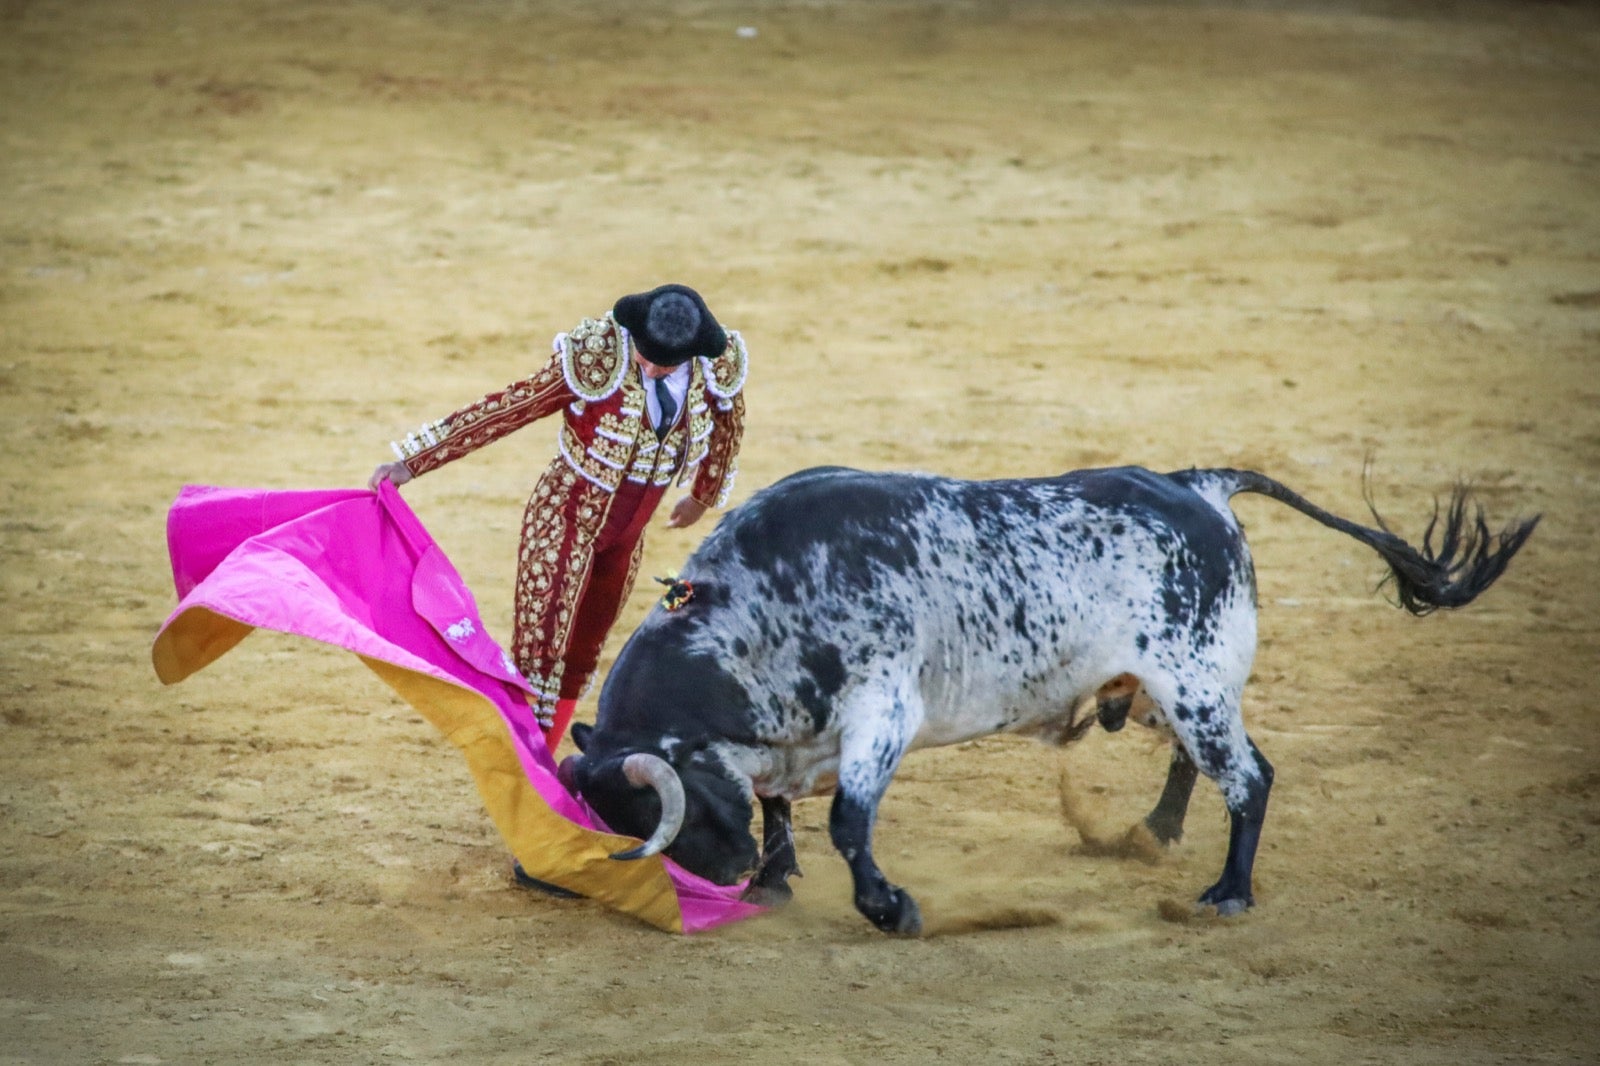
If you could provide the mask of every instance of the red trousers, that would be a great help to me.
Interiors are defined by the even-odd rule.
[[[525,515],[519,563],[512,653],[518,667],[537,691],[539,709],[549,711],[557,700],[581,697],[596,669],[605,638],[616,621],[636,576],[646,527],[666,489],[625,480],[613,495],[574,475],[559,458],[540,483]]]
[[[625,481],[616,493],[596,544],[591,567],[567,643],[559,695],[563,699],[580,697],[595,671],[606,636],[615,623],[634,582],[644,542],[643,534],[664,492],[664,488]]]

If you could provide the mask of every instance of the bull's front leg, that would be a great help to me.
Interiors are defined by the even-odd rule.
[[[914,936],[923,930],[919,907],[908,892],[888,882],[872,856],[872,837],[879,804],[921,718],[906,700],[894,700],[886,712],[880,703],[854,717],[858,725],[842,736],[839,786],[831,807],[829,828],[832,841],[851,869],[857,910],[882,931]]]
[[[763,818],[763,846],[760,864],[742,898],[770,907],[786,903],[792,898],[792,890],[787,883],[789,876],[800,876],[792,827],[790,802],[784,797],[759,797]]]
[[[856,909],[879,929],[886,932],[914,936],[920,934],[922,927],[919,907],[908,892],[890,883],[877,866],[871,852],[871,837],[877,809],[841,791],[834,798],[830,815],[830,833],[834,844],[845,858],[852,873]]]

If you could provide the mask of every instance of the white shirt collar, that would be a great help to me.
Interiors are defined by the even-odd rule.
[[[676,405],[676,412],[673,423],[675,425],[682,419],[691,375],[690,364],[685,362],[672,370],[663,380]],[[645,398],[649,422],[653,427],[660,418],[660,409],[653,380],[643,375],[642,368],[634,367],[644,385]]]

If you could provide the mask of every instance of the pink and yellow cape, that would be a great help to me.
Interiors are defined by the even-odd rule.
[[[752,915],[761,909],[738,900],[740,886],[715,886],[660,856],[628,863],[608,858],[636,841],[610,833],[581,799],[570,795],[557,779],[555,763],[527,700],[530,688],[482,624],[473,598],[457,572],[392,486],[386,483],[378,494],[363,490],[276,491],[189,486],[182,490],[168,514],[168,541],[179,604],[155,638],[152,657],[161,681],[172,684],[212,663],[258,627],[302,636],[352,651],[461,750],[491,819],[527,873],[618,909],[665,930],[692,933]]]

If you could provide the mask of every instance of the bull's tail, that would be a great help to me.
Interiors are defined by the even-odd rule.
[[[1369,485],[1364,475],[1363,492],[1377,528],[1367,527],[1328,512],[1270,477],[1248,470],[1218,469],[1184,471],[1170,476],[1221,506],[1237,492],[1262,494],[1287,505],[1326,526],[1350,536],[1378,552],[1391,570],[1385,582],[1393,581],[1401,606],[1414,615],[1425,615],[1439,608],[1458,608],[1468,604],[1495,582],[1538,524],[1541,515],[1512,523],[1496,535],[1489,530],[1483,510],[1465,485],[1457,483],[1442,516],[1437,499],[1419,549],[1393,533],[1373,504]],[[1434,535],[1439,533],[1439,544],[1435,548]]]

